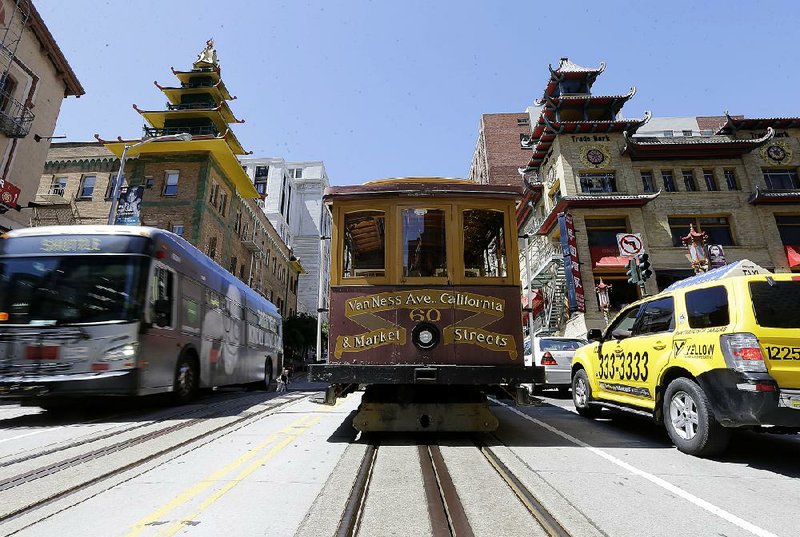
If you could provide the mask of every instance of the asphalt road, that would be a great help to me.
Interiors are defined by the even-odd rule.
[[[366,445],[350,426],[361,393],[352,394],[333,407],[317,404],[321,387],[296,382],[286,394],[262,394],[233,390],[215,393],[189,406],[174,408],[155,404],[109,405],[59,415],[14,405],[0,405],[0,506],[23,502],[25,494],[47,496],[100,466],[117,462],[101,458],[18,487],[2,486],[8,479],[70,453],[112,444],[123,438],[189,421],[212,432],[247,415],[253,416],[231,429],[214,433],[56,499],[32,511],[0,523],[0,535],[80,535],[84,536],[219,535],[333,535]],[[690,535],[695,536],[796,535],[800,492],[799,437],[753,433],[736,433],[728,453],[711,461],[682,454],[672,446],[662,428],[641,419],[609,414],[598,420],[588,421],[574,413],[570,399],[545,391],[539,405],[517,408],[494,402],[492,409],[501,421],[492,443],[499,457],[573,535]],[[361,535],[426,535],[431,530],[421,503],[419,468],[414,443],[402,440],[382,452],[373,472],[374,495],[365,508]],[[467,449],[463,435],[443,437],[442,450],[477,535],[533,535],[512,495],[491,483],[486,469]],[[122,462],[138,460],[150,444],[135,445],[114,456]],[[149,441],[160,447],[187,436],[188,427]]]

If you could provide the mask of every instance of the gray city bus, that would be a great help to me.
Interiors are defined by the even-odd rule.
[[[95,395],[141,395],[172,392],[177,402],[190,401],[198,389],[237,383],[266,388],[282,366],[282,322],[277,308],[182,238],[162,229],[128,226],[55,226],[15,230],[0,236],[0,396],[48,407],[63,397]]]

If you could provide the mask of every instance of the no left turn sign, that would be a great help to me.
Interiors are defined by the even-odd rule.
[[[643,251],[643,245],[640,233],[621,233],[616,235],[619,251],[621,256],[635,256]]]

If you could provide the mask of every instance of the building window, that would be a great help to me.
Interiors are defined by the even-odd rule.
[[[163,194],[165,196],[176,196],[178,192],[178,185],[179,173],[175,171],[170,171],[165,173],[165,184]]]
[[[13,104],[14,95],[18,84],[14,77],[6,74],[0,80],[0,110],[7,112]]]
[[[108,200],[112,199],[115,187],[117,176],[117,174],[110,174],[108,185],[105,196],[105,199]],[[121,187],[125,187],[125,178],[123,175]]]
[[[255,169],[255,177],[257,178],[262,177],[266,178],[268,176],[269,170],[269,166],[256,166]]]
[[[217,242],[217,237],[210,237],[208,245],[207,254],[211,259],[215,259],[216,254]]]
[[[629,230],[627,220],[623,217],[612,217],[608,218],[585,218],[586,231],[593,268],[601,267],[606,268],[619,268],[624,271],[624,267],[620,267],[616,265],[619,254],[617,242],[617,234],[622,233],[627,233]]]
[[[263,178],[257,177],[254,184],[256,191],[262,196],[266,196],[267,192],[267,182],[266,177]]]
[[[794,215],[777,215],[776,213],[775,218],[781,240],[784,245],[800,246],[800,216]]]
[[[703,170],[703,175],[705,184],[708,191],[717,191],[719,190],[714,174],[713,170]]]
[[[693,135],[693,131],[691,130],[682,130],[682,135],[685,137],[690,137]]]
[[[229,271],[230,271],[232,275],[233,273],[235,276],[238,265],[237,259],[235,256],[231,256],[230,260]]]
[[[679,217],[669,217],[668,220],[674,247],[683,247],[681,239],[689,233],[690,224],[694,226],[695,231],[708,233],[708,244],[714,244],[726,246],[730,246],[734,245],[733,237],[730,226],[729,220],[727,216],[683,216]]]
[[[762,171],[768,189],[777,190],[789,190],[800,189],[800,181],[796,170],[792,169],[763,169]]]
[[[242,221],[242,215],[240,210],[236,210],[236,214],[234,226],[234,230],[237,235],[241,235]]]
[[[517,118],[517,125],[520,126],[528,126],[529,124],[529,118],[525,117],[526,118]]]
[[[78,199],[91,199],[94,191],[96,180],[96,176],[92,175],[87,175],[82,178],[82,180],[78,195]]]
[[[220,192],[219,201],[219,205],[218,209],[222,217],[226,217],[227,203],[228,197],[227,192]]]
[[[217,204],[217,201],[219,193],[219,186],[216,182],[212,182],[208,201],[216,208]]]
[[[691,170],[683,170],[682,172],[685,188],[687,192],[692,192],[697,191],[697,187],[693,171]]]
[[[663,132],[663,136],[671,138],[674,135],[673,130],[664,130]]]
[[[704,137],[709,137],[713,135],[713,130],[711,129],[704,129],[701,131],[701,135]]]
[[[617,191],[616,184],[615,174],[611,172],[609,173],[583,173],[579,174],[580,183],[582,192],[587,193],[608,193]]]
[[[723,171],[724,177],[728,190],[735,191],[733,190],[738,190],[738,186],[736,178],[735,171],[731,169],[727,169]]]
[[[146,189],[152,189],[154,185],[154,178],[151,176],[145,176],[144,181],[145,190]]]
[[[676,192],[672,171],[661,171],[662,180],[663,182],[665,192]]]
[[[651,171],[642,171],[641,176],[644,192],[651,193],[655,191],[653,179],[653,175]]]
[[[65,195],[65,191],[67,183],[67,177],[61,176],[63,177],[55,177],[52,181],[48,193],[49,194],[63,197]]]
[[[183,236],[184,232],[184,225],[182,224],[172,224],[171,229],[172,233],[177,234],[175,235]]]
[[[303,174],[303,169],[301,168],[295,168],[291,170],[290,171],[290,176],[296,179],[302,178]]]

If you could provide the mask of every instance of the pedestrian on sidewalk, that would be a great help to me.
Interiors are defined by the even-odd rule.
[[[277,387],[276,392],[286,392],[286,387],[285,376],[282,372],[276,380],[277,384]]]
[[[284,368],[280,376],[280,381],[283,387],[283,389],[278,391],[288,391],[289,378],[288,375],[288,369]]]

